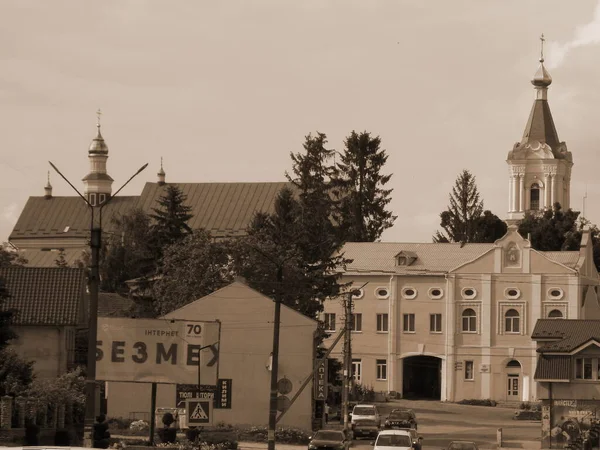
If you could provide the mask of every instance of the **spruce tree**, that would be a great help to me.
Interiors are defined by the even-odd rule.
[[[353,131],[345,140],[345,146],[333,180],[333,186],[339,199],[339,212],[338,217],[342,241],[359,242],[374,242],[380,238],[384,230],[392,226],[396,217],[386,208],[391,200],[390,196],[392,189],[382,188],[391,180],[391,175],[383,175],[381,171],[388,158],[386,151],[380,148],[381,140],[379,136],[373,137],[366,131],[359,134]]]
[[[154,213],[149,216],[154,220],[153,229],[154,238],[157,245],[162,248],[180,240],[192,231],[187,223],[193,216],[191,213],[191,208],[185,204],[187,197],[176,185],[168,185],[163,195],[156,201],[160,207],[151,209]]]
[[[467,170],[463,170],[456,180],[449,197],[450,202],[448,208],[440,214],[442,231],[437,231],[433,238],[433,242],[460,242],[464,243],[493,242],[503,236],[507,229],[503,221],[488,211],[484,211],[484,206],[477,187],[475,177]]]

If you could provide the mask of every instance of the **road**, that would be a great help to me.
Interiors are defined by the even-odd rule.
[[[496,448],[496,435],[499,428],[503,429],[503,447],[516,448],[539,449],[539,440],[541,432],[541,422],[527,421],[513,421],[514,410],[505,408],[461,405],[436,401],[421,401],[399,400],[390,402],[378,404],[382,417],[386,417],[393,408],[404,407],[414,409],[418,422],[418,431],[423,437],[423,450],[435,449],[439,450],[447,445],[451,440],[467,440],[476,442],[481,449]],[[353,449],[358,450],[372,449],[369,438],[354,441]]]

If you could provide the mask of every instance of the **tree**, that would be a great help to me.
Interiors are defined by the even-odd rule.
[[[26,361],[18,356],[13,348],[8,347],[0,350],[0,397],[5,395],[16,396],[23,394],[34,379],[33,370],[33,361]]]
[[[549,208],[540,213],[532,212],[527,212],[522,220],[518,223],[518,231],[522,236],[530,239],[531,244],[536,250],[545,251],[578,250],[580,244],[581,236],[577,221],[579,216],[579,212],[571,210],[563,211],[560,203],[555,203],[552,208]]]
[[[37,378],[33,380],[26,393],[28,406],[39,411],[49,407],[55,408],[59,405],[72,405],[75,413],[80,414],[84,410],[85,404],[85,378],[83,375],[82,369],[78,367],[53,379],[49,378]]]
[[[11,327],[13,316],[16,311],[5,307],[4,303],[10,298],[10,294],[4,280],[0,277],[0,350],[4,349],[8,345],[11,340],[16,338],[17,336]]]
[[[342,241],[359,242],[374,242],[380,238],[384,230],[392,226],[396,217],[386,208],[391,200],[390,196],[392,189],[382,188],[391,180],[391,175],[382,175],[381,171],[388,158],[385,151],[380,148],[381,140],[379,136],[373,137],[366,131],[358,134],[354,131],[345,139],[345,149],[340,155],[341,160],[337,165],[332,182],[333,187],[339,199],[339,213],[338,218]]]
[[[55,261],[55,265],[58,267],[69,267],[69,265],[66,259],[66,257],[64,249],[60,249],[60,250]]]
[[[150,216],[140,209],[136,209],[126,214],[113,218],[113,232],[108,235],[100,264],[100,274],[101,282],[100,286],[103,291],[122,293],[127,292],[128,288],[124,283],[129,280],[149,276],[155,273],[157,262],[156,256],[150,244],[153,236]]]
[[[158,313],[163,315],[211,293],[231,282],[234,278],[230,268],[231,261],[228,254],[228,242],[214,242],[207,231],[201,230],[195,230],[178,241],[165,248],[157,278],[152,287],[155,308]]]
[[[442,231],[437,231],[433,238],[434,242],[461,242],[465,243],[484,242],[493,242],[503,236],[507,229],[503,221],[489,211],[484,211],[484,206],[477,187],[475,177],[467,170],[463,170],[456,180],[449,197],[450,202],[448,208],[440,214]]]
[[[28,263],[27,259],[23,257],[8,244],[9,243],[4,242],[0,248],[0,267],[14,266],[15,265],[22,266]]]
[[[154,213],[149,216],[154,220],[152,228],[155,244],[159,254],[161,249],[183,238],[192,231],[187,223],[193,216],[191,213],[191,208],[185,204],[187,197],[176,185],[168,185],[165,192],[157,201],[160,207],[152,209]]]

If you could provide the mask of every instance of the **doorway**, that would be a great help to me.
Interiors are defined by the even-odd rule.
[[[521,392],[520,379],[521,365],[519,361],[515,360],[512,360],[507,363],[506,367],[507,377],[507,401],[521,401]]]
[[[437,357],[424,355],[406,357],[403,360],[403,398],[413,398],[440,400],[441,392],[441,359]]]

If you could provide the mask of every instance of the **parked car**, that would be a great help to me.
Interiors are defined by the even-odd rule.
[[[379,432],[381,425],[381,417],[377,408],[375,405],[369,405],[359,404],[354,407],[351,416],[351,425],[354,437],[372,436],[375,437]]]
[[[478,446],[473,442],[469,441],[452,441],[446,448],[446,450],[479,450]]]
[[[413,442],[410,433],[406,430],[383,430],[378,435],[376,440],[373,444],[374,446],[374,450],[413,450]]]
[[[347,443],[350,441],[347,437],[344,431],[338,430],[318,430],[315,435],[311,437],[308,447],[309,450],[318,450],[322,449],[333,450],[341,450],[345,449]]]
[[[403,431],[407,431],[411,436],[411,437],[413,444],[413,449],[416,450],[421,450],[422,448],[422,443],[423,437],[418,433],[416,429],[412,428],[400,428],[399,430]]]
[[[418,429],[418,426],[414,412],[411,410],[393,410],[386,419],[384,423],[384,429],[390,429],[411,428]]]

